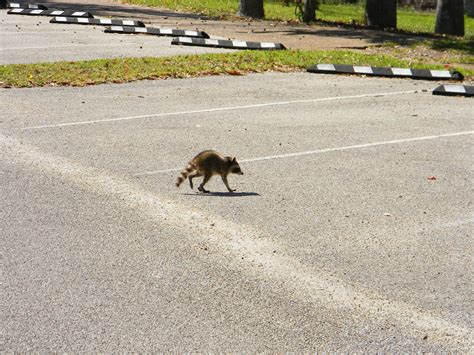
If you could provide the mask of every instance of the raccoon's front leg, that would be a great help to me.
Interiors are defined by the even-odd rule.
[[[228,191],[232,193],[232,192],[236,191],[236,189],[232,189],[230,188],[227,180],[227,176],[225,175],[223,175],[222,178],[223,181],[228,190]]]
[[[209,180],[212,176],[212,174],[208,174],[206,173],[202,182],[198,188],[198,190],[204,193],[208,193],[211,191],[204,189],[204,186]]]

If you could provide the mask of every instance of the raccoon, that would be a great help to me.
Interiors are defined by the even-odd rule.
[[[195,156],[188,164],[178,177],[176,182],[176,186],[179,187],[187,177],[189,180],[190,186],[193,190],[193,178],[197,177],[204,176],[202,183],[199,185],[198,190],[204,193],[208,193],[210,192],[203,187],[213,175],[220,175],[229,192],[233,192],[236,190],[230,188],[227,179],[228,174],[233,173],[233,174],[244,175],[235,157],[224,156],[217,152],[212,150],[206,150]]]

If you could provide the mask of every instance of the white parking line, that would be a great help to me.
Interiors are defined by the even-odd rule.
[[[355,145],[329,148],[299,152],[253,158],[238,160],[242,163],[254,162],[259,161],[290,158],[332,152],[367,148],[371,147],[406,143],[410,142],[430,140],[448,137],[453,137],[474,134],[474,131],[466,131],[462,132],[458,132],[436,135],[418,137],[377,142]],[[182,170],[182,166],[181,168],[171,168],[167,169],[150,171],[136,174],[133,176],[141,176],[172,172],[176,172]]]
[[[70,44],[58,45],[50,46],[28,47],[16,47],[0,48],[0,51],[16,50],[41,49],[49,49],[67,47],[96,47],[111,46],[122,47],[127,44],[139,45],[139,43],[107,43],[89,44],[85,44],[79,43],[77,44]]]
[[[432,222],[422,225],[416,230],[416,234],[422,234],[431,233],[434,231],[444,231],[444,233],[453,233],[457,229],[467,227],[472,230],[471,224],[474,224],[474,215],[470,218],[466,219],[454,220],[450,222],[446,222],[441,224],[435,224]]]
[[[258,275],[281,284],[279,291],[287,298],[295,298],[303,302],[313,302],[333,310],[340,316],[347,315],[359,315],[360,323],[353,326],[364,325],[367,321],[377,322],[384,326],[388,324],[396,326],[401,333],[411,337],[420,338],[429,334],[428,342],[436,342],[445,346],[449,344],[462,352],[469,350],[473,340],[473,329],[458,325],[442,317],[402,301],[395,300],[369,289],[350,284],[339,278],[320,270],[316,270],[285,254],[274,254],[274,250],[284,250],[277,242],[261,235],[259,231],[249,226],[228,221],[218,216],[206,213],[173,200],[169,200],[143,188],[139,185],[93,168],[85,167],[60,157],[38,151],[36,148],[0,134],[0,148],[3,153],[2,158],[5,164],[22,166],[67,183],[84,191],[116,201],[125,209],[132,209],[165,227],[182,232],[183,242],[193,244],[198,240],[210,244],[217,252],[208,256],[215,258],[215,263],[222,263],[250,277]],[[245,264],[241,261],[245,254]]]
[[[16,30],[18,31],[2,32],[2,36],[5,35],[13,35],[17,36],[22,35],[38,35],[39,32],[35,31],[22,31]],[[41,31],[41,34],[56,34],[58,33],[57,29],[56,31]],[[4,50],[6,48],[0,48],[0,50]],[[25,47],[20,47],[23,48]]]
[[[472,224],[474,224],[474,217],[466,220],[460,220],[451,222],[438,226],[438,228],[449,228],[462,226]]]
[[[139,119],[154,118],[170,116],[180,116],[194,114],[215,112],[247,109],[256,108],[306,103],[332,101],[361,98],[374,97],[380,97],[418,93],[423,90],[411,90],[407,91],[389,92],[344,96],[340,96],[321,98],[274,102],[246,105],[204,109],[184,111],[161,113],[133,116],[113,118],[96,120],[60,123],[26,127],[20,128],[22,130],[35,130],[49,128],[54,128],[85,125],[92,124],[104,123],[133,120]]]

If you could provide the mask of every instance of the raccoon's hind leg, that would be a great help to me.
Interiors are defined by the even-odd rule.
[[[208,193],[211,191],[204,189],[204,186],[209,180],[212,176],[212,174],[210,174],[206,173],[202,182],[198,188],[198,190],[204,193]]]
[[[189,175],[188,177],[191,189],[193,189],[193,184],[192,180],[193,178],[202,176],[202,174],[201,174],[197,171],[195,171],[195,172]]]

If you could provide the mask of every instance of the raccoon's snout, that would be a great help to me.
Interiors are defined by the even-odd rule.
[[[241,167],[237,166],[231,169],[231,173],[239,175],[243,175],[243,173],[240,168]]]

